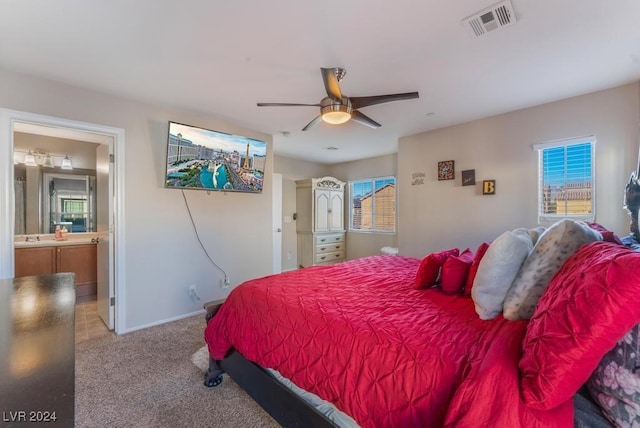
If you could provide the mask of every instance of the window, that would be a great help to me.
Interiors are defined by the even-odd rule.
[[[350,220],[349,231],[375,232],[395,232],[396,182],[394,177],[379,178],[351,181],[349,182],[350,212]]]
[[[538,151],[539,155],[538,206],[538,217],[540,223],[552,223],[563,218],[572,218],[578,220],[593,221],[595,211],[594,194],[594,158],[596,138],[593,136],[557,141],[534,146]]]

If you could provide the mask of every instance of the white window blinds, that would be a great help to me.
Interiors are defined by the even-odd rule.
[[[570,218],[588,221],[594,221],[595,206],[594,167],[595,137],[591,136],[567,140],[562,140],[533,146],[538,150],[539,160],[538,198],[538,215],[540,224],[551,223],[563,218]]]

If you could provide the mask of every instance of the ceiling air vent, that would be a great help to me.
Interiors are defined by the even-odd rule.
[[[516,22],[515,14],[512,6],[510,0],[506,0],[483,10],[463,20],[463,25],[472,37],[478,37],[487,33],[512,24]]]

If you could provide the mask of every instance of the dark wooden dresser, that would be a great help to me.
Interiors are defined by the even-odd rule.
[[[0,426],[16,427],[37,426],[74,427],[75,388],[75,275],[70,272],[49,275],[31,276],[12,279],[0,279]]]

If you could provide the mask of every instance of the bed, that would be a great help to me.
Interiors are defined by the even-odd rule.
[[[447,295],[441,288],[415,289],[414,284],[421,259],[399,256],[373,256],[332,265],[311,267],[248,281],[233,290],[204,330],[212,364],[208,378],[210,386],[220,383],[223,370],[241,378],[240,385],[251,390],[251,378],[259,376],[262,368],[274,369],[301,388],[329,401],[363,427],[482,426],[568,427],[574,425],[574,397],[602,356],[632,327],[640,321],[640,255],[620,245],[600,241],[580,248],[562,267],[545,292],[531,321],[509,321],[501,316],[491,320],[480,320],[471,298],[462,294]],[[287,391],[269,392],[259,383],[252,388],[265,396],[273,413],[283,426],[296,426],[299,422],[283,422],[294,410],[291,404],[280,405],[274,395],[286,397]],[[314,412],[301,414],[302,426],[321,426],[310,421],[317,416]],[[248,362],[259,372],[247,376],[247,364],[236,367],[237,360]]]

